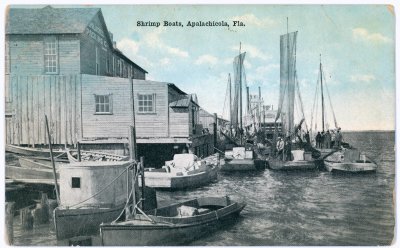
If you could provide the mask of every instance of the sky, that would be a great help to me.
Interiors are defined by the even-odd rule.
[[[173,83],[187,93],[197,93],[200,106],[210,113],[226,114],[228,108],[224,106],[227,90],[228,74],[233,74],[233,58],[239,54],[239,43],[246,56],[244,63],[247,84],[251,94],[257,94],[260,86],[265,105],[273,105],[277,110],[279,91],[280,35],[290,32],[298,31],[296,56],[298,79],[307,122],[310,123],[321,53],[323,68],[334,112],[339,126],[344,130],[393,130],[395,125],[395,18],[391,8],[384,5],[97,5],[101,8],[108,29],[112,32],[118,48],[132,60],[143,68],[148,71],[147,79],[152,80]],[[230,27],[186,27],[187,21],[226,21]],[[150,22],[161,22],[161,27],[138,26],[137,21]],[[183,27],[163,26],[163,21],[181,22]],[[233,21],[242,21],[246,26],[233,27]],[[331,118],[331,111],[328,104],[328,118]]]
[[[306,119],[310,123],[321,53],[323,68],[334,112],[339,126],[344,130],[393,130],[395,124],[395,18],[390,8],[384,5],[234,5],[188,5],[156,6],[138,5],[134,6],[100,6],[109,30],[113,33],[118,48],[130,58],[149,72],[147,79],[173,83],[188,93],[196,93],[201,107],[211,113],[223,114],[229,72],[233,75],[233,58],[239,54],[239,43],[246,56],[244,64],[247,84],[250,88],[250,93],[257,94],[260,85],[264,103],[277,108],[279,91],[280,35],[294,31],[298,31],[297,42],[297,71]],[[230,27],[186,27],[187,21],[226,21]],[[149,27],[137,26],[137,21],[162,22],[160,27]],[[184,27],[162,26],[163,21],[180,21]],[[234,20],[243,22],[245,26],[233,27]],[[328,102],[328,117],[332,116]]]

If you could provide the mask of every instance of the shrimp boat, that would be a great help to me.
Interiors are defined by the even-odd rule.
[[[145,174],[146,182],[146,186],[155,188],[174,189],[192,188],[205,185],[217,179],[217,175],[219,168],[219,155],[216,154],[200,160],[195,154],[175,154],[172,161],[166,161],[164,166],[159,169],[146,169]]]
[[[138,213],[133,217],[123,221],[118,220],[100,225],[100,232],[102,245],[107,246],[144,246],[179,245],[186,244],[206,234],[219,227],[224,226],[227,221],[235,221],[246,204],[233,201],[228,197],[207,197],[195,199],[148,211]]]
[[[230,150],[226,150],[224,154],[224,162],[221,166],[221,171],[244,171],[265,169],[266,165],[266,161],[262,159],[254,152],[254,147],[247,144],[244,144],[242,106],[242,93],[244,73],[244,67],[243,63],[245,58],[246,52],[241,53],[241,49],[239,49],[239,55],[234,58],[234,88],[232,91],[230,73],[229,75],[227,92],[229,92],[229,105],[230,125],[228,134],[221,131],[221,134],[231,143],[235,146]],[[249,99],[247,98],[248,106],[247,110],[249,111]],[[233,92],[233,102],[231,98]]]
[[[305,120],[304,113],[296,70],[296,49],[297,31],[281,35],[280,40],[280,95],[279,99],[278,112],[275,119],[275,128],[273,142],[272,141],[274,150],[269,159],[269,168],[275,170],[301,170],[316,169],[316,158],[320,156],[320,153],[316,154],[308,143],[301,140],[300,133],[304,127],[308,130]],[[278,145],[278,135],[277,120],[281,117],[282,127],[282,133],[285,137],[283,146]],[[299,109],[302,118],[297,126],[295,125],[294,116],[295,109]],[[295,108],[295,100],[296,94],[301,107]]]
[[[60,240],[83,235],[89,235],[98,233],[100,223],[114,220],[124,208],[128,193],[131,188],[129,182],[131,178],[129,171],[133,163],[129,161],[86,161],[67,164],[59,167],[58,171],[60,179],[59,181],[60,191],[60,204],[54,211],[55,230],[57,239]]]
[[[255,159],[254,151],[250,149],[246,150],[245,147],[235,147],[230,151],[226,151],[225,154],[224,162],[221,166],[221,171],[249,171],[260,170],[265,169],[266,165],[265,160],[259,159]]]
[[[355,149],[342,149],[328,156],[324,160],[324,165],[327,171],[332,172],[348,172],[352,173],[367,172],[375,172],[377,168],[377,164],[370,159],[366,155]]]

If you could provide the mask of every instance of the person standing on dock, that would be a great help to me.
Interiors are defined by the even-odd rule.
[[[343,138],[341,132],[340,133],[341,128],[338,128],[337,132],[335,136],[335,146],[337,146],[340,150],[342,141]]]
[[[282,159],[283,161],[283,155],[284,151],[283,153],[284,148],[285,144],[284,146],[284,142],[282,138],[283,137],[279,137],[276,147],[277,151],[277,157]]]
[[[318,132],[315,138],[316,143],[316,147],[319,148],[320,148],[321,136],[320,132]]]
[[[330,142],[331,144],[331,135],[329,130],[327,130],[327,131],[324,138],[325,148],[330,149],[331,145]]]

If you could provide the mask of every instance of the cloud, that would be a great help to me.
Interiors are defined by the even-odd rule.
[[[354,74],[356,75],[351,75],[350,77],[350,81],[353,82],[363,82],[368,83],[375,80],[377,78],[374,75],[370,74]]]
[[[367,29],[361,28],[355,28],[352,30],[353,38],[358,39],[368,41],[379,43],[390,43],[392,40],[388,37],[385,36],[380,33],[370,33]]]
[[[170,63],[170,59],[168,58],[163,58],[160,60],[160,64],[163,65],[169,65]]]
[[[125,53],[137,54],[137,53],[139,49],[139,44],[136,42],[132,40],[127,38],[123,38],[123,39],[117,42],[117,47],[122,51]]]
[[[259,27],[269,27],[274,25],[275,23],[275,21],[267,17],[263,18],[259,18],[257,17],[253,14],[244,14],[246,15],[236,16],[235,16],[229,19],[232,21],[239,21],[243,22],[246,26],[251,26],[251,25]]]
[[[178,48],[172,47],[168,45],[162,40],[160,36],[166,31],[166,28],[161,27],[145,33],[144,32],[142,40],[143,44],[148,46],[152,48],[155,48],[161,51],[165,51],[171,55],[178,57],[185,58],[189,57],[189,53]]]
[[[246,52],[246,56],[247,56],[250,58],[257,58],[265,61],[271,59],[272,57],[272,56],[262,51],[256,47],[248,44],[243,44],[241,50],[242,52]],[[234,51],[238,51],[240,47],[236,46],[232,46],[232,50]]]
[[[195,62],[196,65],[207,64],[215,65],[218,61],[218,58],[209,54],[205,54],[198,57],[198,58]]]

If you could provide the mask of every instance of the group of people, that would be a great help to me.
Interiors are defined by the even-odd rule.
[[[336,131],[336,132],[333,130],[327,130],[326,132],[322,131],[323,132],[318,132],[315,138],[316,144],[316,148],[331,148],[332,146],[335,147],[340,148],[342,144],[343,137],[339,127]]]

